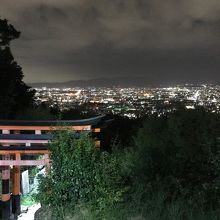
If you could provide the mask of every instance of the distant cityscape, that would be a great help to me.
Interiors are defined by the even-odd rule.
[[[174,111],[179,108],[193,109],[203,106],[207,111],[220,113],[220,85],[206,84],[197,85],[185,84],[167,87],[158,87],[150,88],[152,87],[140,88],[136,87],[132,88],[108,87],[89,87],[59,88],[55,88],[41,87],[35,88],[36,92],[36,99],[38,103],[44,102],[48,103],[52,107],[56,105],[62,110],[81,107],[86,111],[92,111],[98,114],[115,114],[131,118],[136,118],[151,114],[156,114],[159,116]]]

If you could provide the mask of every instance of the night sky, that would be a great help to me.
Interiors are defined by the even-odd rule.
[[[12,43],[12,51],[18,63],[22,66],[26,82],[48,82],[98,78],[103,77],[141,77],[150,83],[177,82],[220,82],[220,0],[43,0],[0,0],[0,16],[9,20],[21,33],[21,37]]]

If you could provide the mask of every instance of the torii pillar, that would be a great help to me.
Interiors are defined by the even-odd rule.
[[[11,213],[11,209],[10,192],[10,166],[2,166],[2,219],[6,220],[10,219]],[[4,155],[2,156],[3,160],[10,160],[10,155]],[[8,134],[11,132],[8,130],[2,130],[2,133],[4,134]],[[5,146],[7,147],[6,144]]]
[[[12,175],[12,213],[16,215],[20,214],[21,209],[20,206],[20,166],[13,166]],[[20,154],[16,154],[16,160],[21,160]],[[15,133],[13,134],[20,134],[20,131],[18,130],[13,132]]]

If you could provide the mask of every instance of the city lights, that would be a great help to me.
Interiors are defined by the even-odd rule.
[[[110,113],[128,117],[131,118],[135,118],[146,115],[152,114],[156,114],[159,116],[173,111],[177,109],[181,106],[187,109],[194,109],[200,106],[204,107],[208,111],[215,112],[219,112],[220,100],[220,86],[208,84],[204,85],[198,85],[186,84],[184,85],[179,85],[166,87],[142,88],[126,88],[114,87],[110,88],[102,87],[70,88],[48,88],[44,87],[40,88],[35,88],[37,92],[36,95],[36,99],[40,102],[47,102],[52,106],[57,105],[62,109],[76,108],[80,106],[86,106],[87,110],[91,110],[95,111],[99,114],[103,113],[107,114]]]

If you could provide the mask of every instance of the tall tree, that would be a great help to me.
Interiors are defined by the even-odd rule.
[[[15,117],[18,112],[22,111],[26,108],[33,104],[34,98],[34,91],[22,81],[24,76],[21,68],[14,59],[10,49],[10,41],[19,38],[20,34],[14,27],[5,20],[0,19],[0,119],[11,119]]]

